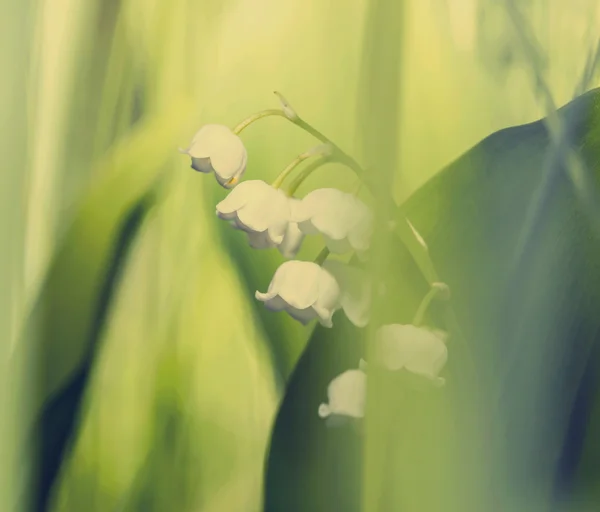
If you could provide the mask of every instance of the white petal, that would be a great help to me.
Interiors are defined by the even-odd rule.
[[[316,263],[299,261],[284,262],[277,270],[269,286],[267,293],[256,292],[256,298],[264,302],[269,309],[286,310],[294,318],[305,324],[316,317],[324,327],[331,327],[333,314],[340,308],[340,289],[338,283],[332,275]]]
[[[282,242],[278,247],[281,254],[286,258],[290,259],[295,257],[301,246],[305,235],[300,230],[295,222],[289,222]]]
[[[360,215],[360,219],[350,232],[348,235],[349,241],[354,250],[360,253],[366,252],[369,248],[372,235],[373,223],[373,216],[366,206],[362,205],[365,208]]]
[[[220,148],[223,144],[223,140],[228,141],[234,134],[227,126],[216,124],[208,124],[201,127],[199,131],[194,136],[187,152],[192,158],[204,158],[211,157],[215,148]]]
[[[249,233],[261,233],[260,241],[267,237],[270,241],[252,246],[261,247],[271,247],[282,242],[287,228],[289,216],[289,198],[281,191],[260,180],[250,180],[242,183],[238,186],[222,201],[217,206],[217,213],[220,218],[231,219],[234,212],[236,216],[235,220],[237,227]]]
[[[218,141],[222,144],[212,151],[210,156],[212,165],[215,171],[215,175],[222,180],[229,180],[235,177],[239,178],[245,170],[247,159],[247,155],[246,150],[240,138],[232,134],[230,139]]]
[[[296,308],[287,306],[286,310],[290,316],[304,325],[306,325],[318,316],[316,312],[312,307],[301,309]]]
[[[347,233],[347,225],[349,220],[353,225],[355,221],[352,212],[352,201],[353,197],[351,195],[332,188],[326,188],[316,190],[311,192],[301,200],[301,202],[295,210],[296,217],[294,220],[300,223],[300,228],[303,229],[305,221],[310,220],[313,227],[321,233],[331,238],[339,240],[346,237]]]
[[[328,407],[329,414],[333,414],[343,416],[348,416],[354,418],[360,418],[364,417],[365,404],[366,400],[366,375],[362,370],[354,369],[342,373],[332,380],[328,387],[327,393],[329,402]],[[325,408],[321,408],[321,412],[326,412]]]
[[[333,322],[332,318],[336,310],[336,308],[329,309],[324,307],[322,307],[317,304],[311,308],[314,312],[315,316],[319,318],[319,323],[323,326],[327,328],[333,328]]]
[[[270,310],[275,312],[282,311],[290,306],[280,297],[274,292],[270,292],[262,293],[256,290],[255,295],[256,299],[265,303],[265,307]]]
[[[378,362],[389,370],[397,370],[403,368],[413,373],[431,378],[439,381],[438,374],[446,363],[448,356],[447,348],[443,339],[431,330],[410,325],[391,324],[381,327],[378,331],[376,338],[376,350]]]
[[[326,310],[333,312],[340,307],[341,290],[338,282],[333,274],[323,267],[320,267],[321,271],[319,274],[319,284],[318,282],[319,294],[318,299],[314,306]]]
[[[232,188],[238,183],[245,170],[247,162],[247,152],[240,138],[236,135],[226,126],[214,124],[210,124],[202,127],[195,135],[190,146],[186,151],[192,158],[192,167],[198,171],[206,173],[214,171],[217,181],[226,188]]]
[[[319,275],[321,272],[321,267],[315,263],[298,261],[289,261],[282,264],[277,270],[269,286],[268,293],[276,293],[288,304],[293,307],[300,310],[308,308],[315,304],[319,296]]]
[[[405,365],[409,356],[407,352],[400,349],[399,344],[397,340],[401,338],[402,334],[402,326],[398,324],[393,324],[389,325],[385,325],[379,328],[376,334],[375,345],[375,350],[377,363],[389,370],[393,371],[402,369]]]
[[[370,241],[372,214],[367,206],[351,194],[345,193],[333,188],[317,189],[308,194],[293,211],[292,220],[298,222],[300,229],[306,234],[312,234],[321,233],[325,236],[327,245],[331,252],[338,253],[344,253],[352,249],[363,251],[367,249]]]
[[[216,206],[217,215],[221,216],[235,212],[245,206],[249,199],[258,192],[258,188],[257,183],[264,183],[258,180],[250,180],[242,183],[231,191],[226,197],[226,198],[219,202]]]
[[[214,171],[211,163],[210,158],[192,158],[192,163],[191,167],[195,170],[204,173],[210,173]]]
[[[325,418],[331,415],[331,410],[327,404],[323,403],[319,405],[318,413],[321,418]]]
[[[334,276],[340,288],[341,293],[340,298],[340,302],[341,306],[349,320],[357,327],[365,327],[368,323],[370,317],[371,297],[371,288],[370,283],[365,273],[359,269],[335,260],[326,260],[322,266]]]
[[[294,221],[301,222],[310,219],[323,213],[339,210],[339,205],[347,202],[348,194],[333,188],[323,188],[314,190],[305,196],[296,207],[294,213]]]

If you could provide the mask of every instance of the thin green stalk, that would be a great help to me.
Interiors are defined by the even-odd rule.
[[[279,116],[286,117],[284,111],[280,109],[268,109],[259,112],[247,118],[242,121],[236,126],[232,130],[234,134],[238,135],[247,127],[256,121],[266,117],[275,116]]]
[[[289,186],[287,190],[287,195],[291,197],[293,196],[299,187],[314,171],[328,163],[332,162],[334,159],[329,156],[322,156],[303,169],[296,177]]]
[[[436,298],[440,298],[449,299],[449,288],[441,283],[434,283],[429,291],[425,296],[421,302],[414,317],[412,324],[418,326],[422,324],[425,315],[432,301]],[[444,293],[446,295],[444,298]]]
[[[329,255],[330,253],[329,249],[326,247],[321,250],[321,251],[315,259],[314,262],[315,263],[321,266],[325,261]]]
[[[278,176],[272,184],[273,187],[277,189],[280,188],[284,181],[291,173],[296,167],[304,161],[314,156],[323,155],[328,155],[329,151],[328,147],[320,145],[305,152],[297,156]]]

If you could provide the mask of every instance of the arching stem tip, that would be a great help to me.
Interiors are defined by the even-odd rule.
[[[278,98],[280,102],[282,109],[285,113],[286,117],[292,121],[295,121],[299,119],[299,117],[295,111],[289,103],[281,93],[275,90],[274,93]]]

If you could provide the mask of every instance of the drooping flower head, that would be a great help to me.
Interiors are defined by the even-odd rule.
[[[394,371],[405,369],[410,372],[430,379],[437,385],[443,385],[446,381],[438,375],[448,360],[448,351],[446,345],[447,334],[441,331],[436,331],[412,325],[390,324],[379,328],[375,337],[375,350],[377,363],[388,370]]]
[[[247,233],[250,244],[253,248],[259,249],[277,246],[282,242],[287,229],[290,216],[289,198],[281,191],[260,180],[251,180],[243,182],[230,192],[226,198],[217,204],[216,211],[219,218],[233,222],[235,227]]]
[[[340,287],[332,274],[316,263],[292,260],[284,263],[277,269],[266,293],[256,292],[255,297],[264,303],[267,308],[273,311],[287,311],[291,316],[305,325],[315,318],[325,327],[332,327],[332,316],[340,307]]]
[[[266,293],[256,292],[256,298],[264,302],[267,308],[276,311],[286,310],[292,317],[305,324],[316,318],[324,327],[332,327],[332,317],[337,310],[343,309],[349,320],[357,327],[365,327],[369,320],[371,300],[370,285],[362,271],[338,261],[326,260],[321,267],[318,263],[293,260],[283,263],[276,271]]]
[[[367,377],[365,371],[365,365],[362,361],[358,369],[352,369],[344,372],[333,379],[328,386],[327,393],[328,399],[328,403],[322,403],[318,409],[318,413],[321,418],[325,418],[333,424],[339,424],[339,419],[343,418],[356,419],[363,418],[365,413],[366,393]]]
[[[301,231],[307,235],[322,234],[326,244],[331,253],[342,254],[354,250],[359,257],[363,257],[369,248],[372,230],[373,215],[367,206],[353,195],[333,188],[324,188],[315,190],[306,195],[294,208],[292,216],[293,220],[297,222]]]
[[[249,180],[241,183],[231,191],[227,197],[216,206],[216,212],[219,218],[229,221],[234,227],[247,233],[250,246],[256,249],[263,249],[275,247],[287,258],[293,258],[301,246],[304,236],[300,231],[296,223],[290,222],[291,209],[291,202],[297,200],[290,198],[282,191],[260,180]]]
[[[224,188],[232,188],[238,183],[246,168],[247,160],[247,152],[240,138],[224,125],[210,124],[203,126],[194,136],[188,149],[180,151],[192,157],[192,168],[203,173],[214,173],[216,179]]]

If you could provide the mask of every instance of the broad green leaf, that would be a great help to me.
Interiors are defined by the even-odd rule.
[[[440,277],[453,290],[451,303],[467,343],[461,346],[451,331],[446,387],[436,393],[415,390],[403,380],[369,369],[370,389],[364,441],[372,459],[368,477],[372,484],[373,510],[487,510],[499,505],[504,510],[545,508],[565,484],[572,485],[581,451],[572,441],[573,430],[590,409],[590,399],[582,400],[585,406],[574,408],[575,399],[595,389],[582,375],[600,329],[600,275],[595,261],[600,253],[600,238],[579,202],[542,121],[503,130],[488,137],[424,185],[399,209],[399,221],[406,215],[423,236]],[[346,369],[357,364],[347,359],[335,327],[331,332],[317,330],[289,385],[274,430],[268,468],[266,495],[301,510],[331,510],[342,496],[353,496],[344,510],[360,510],[357,470],[344,467],[352,443],[335,455],[331,450],[349,435],[349,431],[326,430],[318,421],[315,407],[325,398],[326,384],[336,371],[303,361],[329,361],[339,357]],[[573,147],[579,150],[595,183],[598,175],[600,90],[591,91],[558,111]],[[409,322],[426,288],[404,248],[392,247],[393,275],[405,285],[385,308],[386,315],[397,308],[396,322]],[[523,251],[519,251],[523,226],[534,195],[550,171],[551,185]],[[322,474],[320,467],[342,467],[348,472],[348,480],[331,476],[312,480],[307,475]],[[426,322],[446,329],[444,306],[437,304]],[[280,478],[278,473],[302,460],[302,478]],[[350,346],[359,334],[351,331],[344,335]],[[477,374],[469,374],[471,361]],[[381,434],[369,439],[370,431]],[[581,488],[582,500],[588,490]]]

